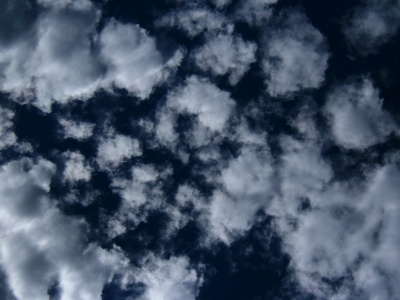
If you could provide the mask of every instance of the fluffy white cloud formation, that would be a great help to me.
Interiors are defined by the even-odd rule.
[[[379,95],[379,90],[375,88],[370,80],[365,79],[361,82],[352,82],[338,86],[328,94],[327,102],[325,108],[325,113],[331,125],[331,129],[335,140],[338,144],[346,148],[353,149],[364,149],[377,143],[384,142],[390,133],[398,131],[397,127],[394,122],[390,114],[383,110],[382,105],[382,100]]]
[[[172,12],[162,17],[157,23],[158,26],[163,27],[176,27],[181,30],[185,32],[188,36],[192,38],[206,31],[212,32],[220,29],[226,26],[227,22],[225,17],[217,13],[204,8],[192,7],[194,8],[187,8],[176,12]]]
[[[200,69],[204,71],[211,71],[212,74],[217,75],[222,75],[229,74],[229,82],[233,85],[235,85],[247,71],[252,63],[256,61],[255,52],[257,47],[254,43],[246,42],[241,38],[232,34],[218,34],[216,35],[210,35],[205,44],[200,47],[199,49],[195,50],[194,57],[195,62]]]
[[[327,49],[325,38],[318,30],[313,27],[305,14],[294,10],[289,10],[280,17],[277,27],[273,26],[265,32],[263,69],[266,77],[267,91],[272,96],[287,96],[294,92],[309,88],[317,88],[321,85],[325,78],[325,72],[328,66],[328,61],[329,55]]]
[[[95,124],[89,123],[87,122],[77,121],[61,118],[59,122],[62,128],[64,136],[64,138],[71,138],[79,140],[84,140],[89,138],[93,135],[93,131],[95,126]]]
[[[222,189],[215,190],[209,209],[209,225],[212,234],[223,242],[227,244],[231,243],[236,237],[241,235],[253,226],[253,219],[258,209],[265,209],[269,203],[275,190],[274,188],[273,175],[274,171],[271,165],[271,157],[265,150],[261,151],[250,148],[245,148],[237,158],[231,161],[227,168],[222,171],[220,181],[222,184]]]
[[[125,160],[134,157],[141,156],[142,152],[141,146],[139,140],[123,135],[114,133],[101,139],[97,151],[97,162],[101,168],[106,168],[110,167],[113,168],[117,167]]]
[[[202,277],[198,274],[196,270],[191,268],[189,264],[189,260],[185,257],[171,257],[170,259],[166,260],[150,256],[142,269],[138,270],[137,280],[145,284],[146,288],[144,295],[140,297],[140,300],[162,300],[166,299],[175,300],[195,300],[199,289],[203,282]]]
[[[48,290],[54,286],[58,286],[58,294],[61,300],[68,300],[72,299],[85,300],[101,299],[103,286],[110,281],[114,273],[123,266],[125,259],[114,251],[106,251],[86,239],[87,227],[84,222],[65,216],[54,207],[46,194],[49,189],[50,181],[55,171],[55,166],[50,162],[43,160],[34,163],[29,160],[10,162],[0,169],[0,193],[1,197],[0,208],[0,228],[2,239],[0,247],[0,262],[5,273],[11,290],[18,300],[23,299],[41,300],[49,298]]]
[[[344,32],[350,44],[355,47],[358,52],[364,55],[376,52],[377,48],[394,37],[400,25],[400,4],[398,1],[382,0],[369,0],[364,2],[355,9],[350,19],[346,20],[344,24]]]
[[[14,112],[8,109],[0,107],[0,125],[1,123],[0,132],[0,150],[2,150],[7,147],[14,145],[17,141],[17,138],[13,131],[13,124]]]
[[[63,177],[66,182],[73,183],[79,181],[89,181],[91,177],[92,168],[90,166],[86,161],[84,156],[79,152],[74,152],[68,151],[63,154],[64,161],[65,165],[65,168],[63,173]]]
[[[400,195],[397,186],[400,179],[400,173],[397,166],[388,165],[377,169],[368,178],[367,182],[354,183],[348,186],[339,184],[332,185],[321,194],[318,201],[312,209],[300,215],[295,230],[284,233],[287,248],[293,259],[292,263],[300,283],[309,291],[322,298],[339,299],[397,299],[399,292],[399,287],[397,283],[400,278],[400,273],[397,267],[400,257],[397,250],[400,244],[400,240],[397,231],[400,220],[398,213]],[[330,285],[326,284],[326,280],[339,283],[338,288],[333,289]]]
[[[164,63],[162,55],[156,48],[155,41],[136,25],[121,24],[111,20],[100,33],[96,32],[96,24],[99,18],[99,13],[92,3],[86,0],[49,2],[45,0],[38,4],[36,14],[27,0],[7,1],[3,3],[5,20],[27,19],[10,30],[10,25],[2,26],[0,35],[6,42],[0,44],[0,74],[3,78],[0,84],[0,89],[10,93],[24,103],[35,99],[34,104],[48,113],[53,102],[65,102],[73,98],[82,99],[89,98],[99,87],[112,90],[114,86],[127,89],[131,93],[143,99],[151,93],[154,87],[169,75],[169,70],[179,64],[182,54],[178,51]],[[16,34],[9,35],[14,30]]]
[[[235,11],[235,16],[237,19],[242,20],[253,26],[263,26],[270,18],[272,14],[272,5],[276,3],[279,0],[242,0],[238,2],[237,7]]]

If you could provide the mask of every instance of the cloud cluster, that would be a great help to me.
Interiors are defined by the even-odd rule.
[[[256,47],[255,43],[247,42],[242,39],[238,36],[235,36],[231,34],[222,34],[212,35],[207,39],[207,42],[194,52],[194,58],[195,62],[200,69],[204,71],[209,71],[214,75],[219,76],[229,74],[229,81],[231,85],[235,85],[247,71],[252,63],[256,60],[255,55]]]
[[[125,259],[117,251],[107,251],[94,244],[87,241],[87,225],[82,221],[65,216],[56,208],[52,204],[47,194],[52,176],[55,172],[55,166],[48,161],[40,160],[36,163],[29,160],[13,161],[3,166],[0,171],[0,177],[1,181],[0,190],[1,197],[0,210],[1,219],[0,226],[2,241],[0,248],[0,263],[7,277],[8,283],[14,295],[19,299],[48,299],[50,290],[55,289],[59,299],[65,300],[74,299],[88,300],[101,299],[103,286],[112,279],[113,274],[122,271]]]
[[[39,2],[35,10],[29,1],[22,0],[14,1],[6,1],[2,4],[5,8],[3,12],[5,21],[13,20],[11,27],[5,23],[2,27],[0,36],[7,41],[0,46],[0,74],[2,78],[0,88],[10,93],[21,102],[32,102],[42,110],[49,112],[54,101],[64,103],[71,99],[87,99],[98,89],[103,88],[112,91],[114,87],[123,88],[142,99],[148,97],[155,86],[168,76],[170,70],[179,64],[182,55],[179,51],[165,62],[162,55],[158,50],[154,39],[150,37],[138,25],[122,24],[112,20],[106,24],[101,32],[97,32],[96,25],[99,20],[99,12],[92,3],[86,0],[49,2],[45,1]],[[14,20],[23,20],[19,26]]]
[[[349,43],[362,55],[367,55],[376,52],[380,46],[389,41],[393,37],[395,36],[400,26],[400,5],[398,1],[383,0],[385,1],[368,0],[364,2],[354,10],[350,18],[345,20],[343,28],[344,33]]]
[[[375,87],[369,79],[365,79],[360,82],[350,82],[339,86],[332,90],[328,95],[325,107],[325,113],[331,125],[331,130],[335,141],[340,145],[349,149],[364,149],[378,143],[385,141],[390,133],[399,131],[391,115],[384,110],[382,106],[382,100],[379,95],[379,90]]]
[[[325,72],[328,66],[328,62],[329,54],[324,36],[315,28],[311,24],[307,17],[304,13],[294,10],[290,10],[282,14],[278,20],[278,24],[266,32],[264,50],[263,69],[266,77],[267,91],[272,96],[287,96],[302,89],[313,88],[317,88],[321,85],[325,78]]]

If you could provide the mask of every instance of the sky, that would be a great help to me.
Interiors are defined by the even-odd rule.
[[[146,0],[0,0],[0,300],[271,300],[400,300],[400,2],[396,0]]]

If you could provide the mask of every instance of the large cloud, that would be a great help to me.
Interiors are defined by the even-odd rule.
[[[255,55],[256,47],[255,43],[246,42],[238,36],[234,36],[233,34],[219,34],[209,36],[205,44],[195,51],[194,56],[195,62],[200,69],[204,71],[211,71],[212,74],[219,76],[229,74],[229,81],[232,85],[236,85],[249,68],[251,63],[256,61]]]
[[[264,51],[263,69],[266,77],[267,91],[272,96],[287,96],[294,92],[309,88],[317,88],[321,85],[325,78],[325,72],[328,66],[328,60],[329,56],[325,39],[319,31],[313,27],[305,14],[295,10],[288,10],[285,14],[281,15],[277,26],[272,27],[266,31]]]
[[[353,11],[353,13],[349,19],[345,20],[344,27],[344,32],[346,37],[349,42],[360,54],[365,55],[376,52],[381,45],[389,41],[393,37],[395,36],[400,24],[400,4],[398,1],[382,0],[369,0],[364,2]]]
[[[384,142],[390,133],[398,131],[397,127],[394,122],[390,114],[385,111],[382,107],[382,99],[380,98],[378,89],[374,87],[370,80],[365,79],[360,82],[351,82],[339,86],[334,89],[328,94],[328,99],[325,108],[325,112],[331,125],[331,129],[335,140],[338,144],[346,148],[353,149],[364,149],[377,143]]]
[[[72,98],[85,99],[91,96],[97,89],[102,88],[112,90],[114,86],[126,89],[131,93],[143,99],[149,96],[155,86],[167,77],[169,70],[179,64],[181,56],[179,51],[165,62],[161,53],[157,50],[154,39],[150,37],[138,25],[121,24],[111,20],[99,34],[96,30],[96,25],[99,19],[99,11],[88,0],[51,2],[43,1],[37,6],[36,16],[28,1],[6,1],[3,5],[5,9],[4,16],[6,20],[27,19],[19,25],[10,29],[8,25],[1,28],[0,36],[7,41],[0,46],[0,73],[3,78],[0,87],[4,91],[12,93],[19,101],[27,102],[34,98],[37,106],[46,112],[50,111],[53,102],[65,102]],[[15,35],[9,35],[10,31],[15,31]]]
[[[400,178],[398,167],[391,165],[386,165],[378,169],[370,175],[367,182],[348,185],[333,185],[320,195],[319,200],[312,209],[299,216],[296,229],[285,233],[285,240],[287,248],[293,259],[293,267],[301,284],[309,291],[324,299],[398,299],[399,289],[397,282],[400,278],[400,273],[397,267],[400,257],[398,253],[400,242],[397,230],[400,220],[397,213],[399,194],[397,183]]]
[[[2,236],[2,242],[0,247],[1,263],[7,277],[8,284],[17,299],[47,299],[49,290],[55,286],[58,291],[59,298],[63,300],[77,299],[88,300],[101,299],[103,286],[110,281],[113,275],[124,263],[123,257],[113,251],[106,251],[95,244],[89,243],[86,236],[88,228],[84,222],[65,216],[53,206],[46,194],[49,188],[51,178],[55,171],[55,166],[48,161],[40,160],[36,163],[26,160],[9,163],[0,169],[0,192],[1,196],[0,209],[0,228]]]

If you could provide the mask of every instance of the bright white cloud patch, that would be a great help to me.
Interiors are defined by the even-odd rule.
[[[125,160],[130,158],[140,156],[142,153],[140,142],[136,139],[124,135],[118,134],[114,134],[101,139],[97,151],[97,162],[101,167],[105,168],[110,167],[114,168],[121,164]]]
[[[121,24],[111,20],[98,36],[96,29],[96,24],[99,18],[99,13],[92,3],[86,0],[53,2],[43,1],[37,6],[37,15],[28,2],[20,1],[14,2],[6,0],[2,5],[6,8],[4,13],[5,20],[27,19],[15,28],[15,34],[9,35],[10,31],[9,25],[3,26],[0,34],[7,42],[0,44],[0,74],[2,78],[0,89],[11,93],[23,103],[35,99],[34,104],[44,111],[49,112],[53,102],[65,102],[71,99],[85,99],[91,96],[97,89],[102,88],[112,90],[114,86],[125,89],[143,99],[149,96],[155,86],[168,76],[170,70],[178,65],[182,55],[179,51],[165,62],[155,46],[155,40],[147,35],[142,29],[135,25]]]
[[[377,48],[394,37],[400,25],[400,4],[398,1],[382,0],[370,0],[362,2],[364,3],[355,9],[350,19],[345,21],[344,28],[344,32],[350,44],[356,48],[358,52],[364,55],[376,52]]]
[[[13,131],[13,120],[14,114],[11,110],[4,108],[0,108],[0,125],[1,123],[0,130],[0,150],[2,150],[7,147],[14,145],[17,141],[17,138]]]
[[[92,168],[87,164],[85,157],[81,153],[68,151],[68,152],[63,153],[65,168],[63,174],[65,182],[73,183],[79,181],[89,181],[91,177]]]
[[[254,148],[244,149],[236,159],[232,160],[227,168],[223,170],[220,179],[223,189],[215,191],[209,210],[210,215],[209,219],[212,233],[222,241],[228,244],[253,226],[253,219],[255,214],[258,209],[265,209],[270,201],[274,191],[273,182],[273,169],[271,165],[271,159],[268,153],[264,151],[258,152]]]
[[[237,19],[242,20],[253,26],[264,26],[267,21],[271,18],[272,12],[272,5],[276,3],[279,0],[242,0],[238,2],[237,7],[235,12],[235,16]]]
[[[225,125],[235,105],[234,101],[230,99],[229,93],[221,90],[207,80],[194,76],[188,78],[183,86],[170,94],[168,98],[168,106],[176,110],[181,113],[187,113],[197,115],[200,123],[206,127],[213,131],[221,131]]]
[[[158,26],[163,27],[176,27],[181,30],[185,32],[188,36],[192,38],[206,31],[212,31],[219,30],[227,25],[227,21],[224,16],[204,8],[191,8],[187,9],[184,9],[180,11],[170,13],[162,17],[157,23]]]
[[[266,31],[264,42],[264,52],[263,69],[266,77],[267,91],[272,96],[287,96],[294,92],[309,88],[317,88],[321,85],[325,78],[325,72],[328,66],[328,60],[329,56],[326,44],[325,39],[321,33],[311,25],[306,15],[300,12],[292,10],[281,16],[280,23],[277,28],[273,27]]]
[[[71,138],[79,140],[84,140],[89,138],[92,136],[95,125],[91,123],[79,121],[70,120],[66,119],[60,119],[59,122],[62,127],[64,135],[64,138]]]
[[[231,34],[210,35],[205,44],[195,51],[194,56],[195,61],[198,67],[204,71],[209,71],[215,75],[222,75],[229,74],[229,82],[234,86],[248,70],[251,63],[255,62],[256,58],[255,57],[256,45],[250,42],[246,42],[239,37]]]
[[[2,167],[0,171],[0,193],[1,197],[0,206],[0,228],[2,239],[0,247],[0,262],[7,277],[8,283],[14,295],[20,300],[28,299],[37,300],[48,299],[48,291],[52,286],[57,285],[59,289],[58,293],[61,300],[90,300],[101,299],[102,290],[104,285],[111,280],[113,274],[123,266],[125,260],[120,255],[113,251],[109,252],[102,249],[95,244],[89,244],[86,239],[87,226],[84,222],[67,217],[62,214],[51,205],[46,193],[49,189],[50,181],[55,171],[55,166],[48,161],[40,160],[35,164],[28,160],[12,162]]]
[[[399,169],[391,164],[378,169],[370,175],[366,185],[360,184],[345,186],[333,185],[320,195],[319,203],[312,209],[300,216],[295,230],[284,233],[287,248],[293,259],[293,265],[300,283],[309,291],[323,298],[338,299],[396,299],[400,292],[398,284],[400,273],[397,267],[400,262],[399,248],[400,240],[397,233],[400,220],[398,213],[400,193],[398,187],[400,176]],[[341,280],[341,284],[337,289],[333,289],[326,283],[326,279],[333,281]]]
[[[167,260],[160,259],[152,256],[151,255],[143,268],[139,270],[137,277],[138,280],[146,285],[146,290],[143,296],[140,297],[140,300],[162,300],[166,299],[173,300],[195,300],[199,289],[203,282],[202,278],[195,269],[191,268],[189,264],[189,260],[185,257],[172,257]]]
[[[336,142],[343,147],[351,149],[364,149],[377,143],[384,142],[390,133],[398,130],[390,114],[384,111],[382,107],[382,100],[379,95],[379,91],[375,88],[370,80],[366,79],[361,82],[353,82],[336,87],[328,96],[327,102],[325,108],[325,112],[330,122],[333,135]]]

